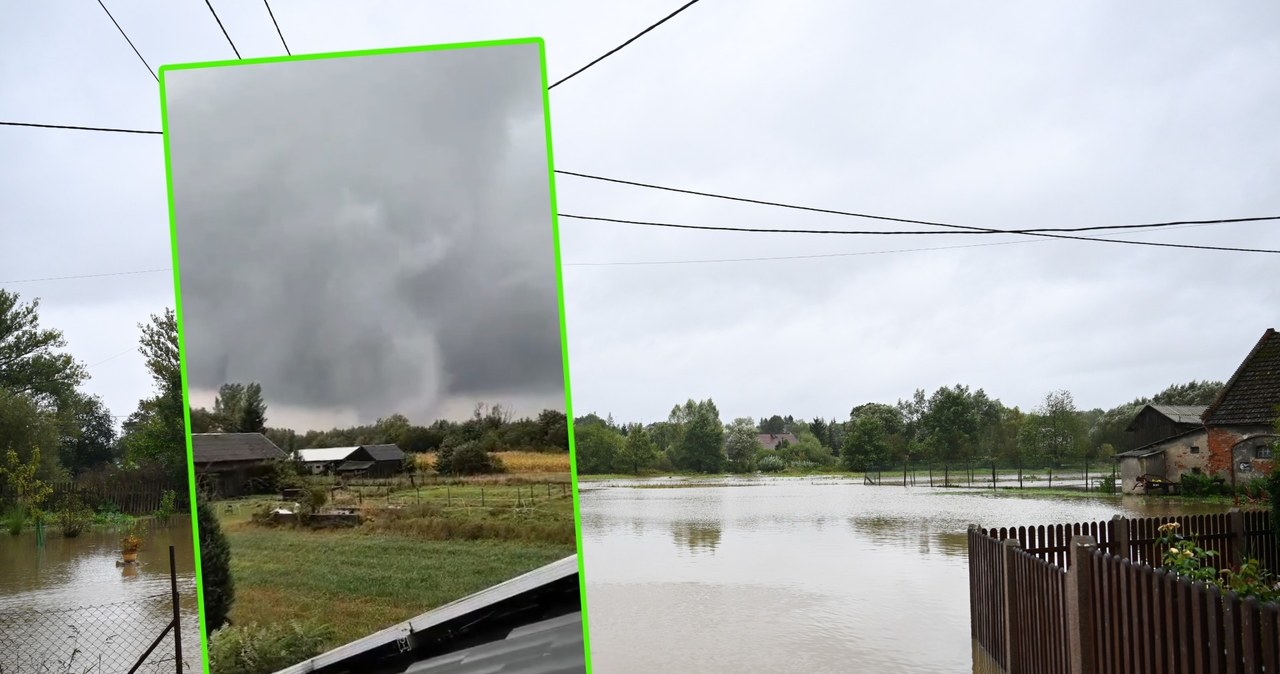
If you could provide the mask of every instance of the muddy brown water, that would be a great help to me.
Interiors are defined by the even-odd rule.
[[[39,546],[34,532],[28,531],[16,536],[0,533],[0,673],[125,674],[172,620],[172,610],[168,547],[173,544],[175,550],[185,671],[199,672],[201,661],[191,523],[188,515],[176,515],[167,523],[147,522],[143,531],[144,542],[134,566],[119,567],[121,531],[102,529],[86,531],[74,538],[65,538],[55,529],[46,530],[43,548]],[[167,636],[138,672],[175,672],[173,636]]]
[[[990,670],[975,660],[970,635],[965,531],[970,522],[988,527],[1104,520],[1116,515],[1141,516],[1221,512],[1228,505],[1180,504],[1140,497],[1037,497],[922,487],[868,486],[849,480],[821,478],[727,479],[676,488],[650,488],[682,484],[678,479],[583,483],[580,502],[593,674],[799,672],[969,673]]]

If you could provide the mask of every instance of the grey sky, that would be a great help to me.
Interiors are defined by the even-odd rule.
[[[856,211],[997,227],[1064,226],[1280,214],[1275,110],[1280,109],[1280,8],[1271,2],[1208,3],[791,3],[706,1],[550,93],[556,168]],[[724,416],[776,414],[844,416],[855,403],[908,396],[914,388],[964,382],[1026,408],[1051,389],[1069,388],[1081,405],[1107,407],[1191,378],[1226,378],[1266,327],[1280,325],[1280,269],[1276,257],[1067,242],[1031,242],[980,248],[801,260],[650,266],[565,267],[564,276],[574,409],[650,421],[684,398],[714,396]],[[8,279],[167,267],[162,151],[158,139],[0,128],[0,153],[24,159],[7,165],[0,186],[21,253],[0,252]],[[678,2],[301,3],[276,0],[271,4],[294,53],[537,35],[546,39],[549,77],[556,81],[670,11]],[[97,7],[27,4],[3,9],[3,25],[24,27],[0,44],[7,119],[159,128],[156,85]],[[966,236],[846,238],[682,232],[562,220],[561,243],[565,263],[739,258],[889,250],[989,242]],[[138,321],[172,300],[166,275],[12,285],[47,298],[47,320],[66,329],[76,353],[90,363],[132,346]],[[778,227],[869,228],[875,223],[747,206],[559,177],[556,191],[562,212],[687,223]],[[206,8],[199,4],[112,8],[152,64],[232,57]],[[1127,235],[1132,239],[1280,248],[1280,224],[1263,222]],[[222,20],[246,57],[283,51],[263,6],[222,4]],[[96,368],[92,385],[125,414],[148,388],[140,357],[130,354]]]

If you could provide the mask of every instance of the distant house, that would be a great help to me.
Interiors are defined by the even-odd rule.
[[[1184,474],[1191,473],[1201,474],[1208,470],[1207,433],[1204,428],[1194,426],[1177,434],[1129,451],[1117,454],[1115,458],[1119,462],[1122,493],[1139,493],[1137,478],[1145,476],[1157,476],[1173,482],[1180,482]]]
[[[273,463],[287,458],[287,454],[261,433],[200,433],[192,435],[193,468],[202,489],[220,498],[240,496],[252,491],[251,482],[254,478],[263,476],[270,471]]]
[[[797,436],[789,432],[779,434],[769,433],[761,433],[757,434],[757,439],[762,448],[772,450],[776,450],[784,441],[789,445],[796,445],[798,442]]]
[[[345,447],[306,449],[298,450],[298,460],[313,474],[320,474],[377,477],[387,477],[403,472],[406,454],[395,445],[383,444]]]
[[[1184,406],[1147,404],[1139,411],[1125,430],[1133,436],[1132,447],[1145,447],[1183,433],[1189,430],[1202,428],[1201,418],[1207,406]]]
[[[1208,435],[1208,463],[1211,471],[1238,483],[1270,472],[1272,465],[1272,447],[1277,438],[1274,427],[1280,404],[1280,334],[1274,329],[1268,329],[1240,365],[1217,398],[1201,416]]]

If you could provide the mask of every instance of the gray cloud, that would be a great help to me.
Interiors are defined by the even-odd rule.
[[[443,399],[492,392],[563,399],[563,392],[545,138],[526,129],[542,127],[541,85],[536,46],[528,45],[176,71],[166,77],[188,371],[192,387],[210,389],[226,381],[260,380],[270,399],[284,405],[356,409],[363,420],[397,411],[430,415]]]

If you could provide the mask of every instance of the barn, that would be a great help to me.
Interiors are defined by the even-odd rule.
[[[287,454],[261,433],[193,433],[191,437],[193,466],[200,487],[205,493],[217,498],[230,498],[254,492],[254,480],[268,475],[273,469],[273,463],[287,459]]]
[[[393,444],[375,444],[346,447],[320,448],[298,450],[298,459],[310,473],[320,475],[337,475],[372,477],[388,477],[400,474],[404,470],[406,455],[399,447]]]

